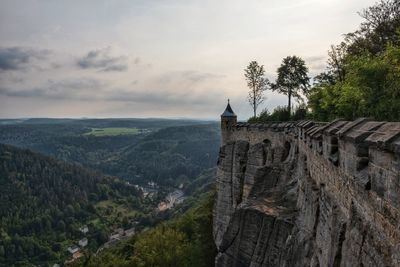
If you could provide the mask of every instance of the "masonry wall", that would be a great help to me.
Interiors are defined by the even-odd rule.
[[[258,125],[238,124],[229,130],[229,139],[222,144],[217,174],[217,197],[214,210],[214,236],[219,252],[216,261],[216,266],[400,266],[400,175],[400,123],[371,122],[365,119],[350,122],[337,120],[328,124],[323,124],[306,121],[298,123],[278,123]]]

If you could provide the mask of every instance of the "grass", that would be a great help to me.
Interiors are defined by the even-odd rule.
[[[89,132],[84,134],[84,135],[103,136],[108,136],[127,135],[134,135],[139,133],[141,131],[137,128],[129,128],[117,127],[115,128],[112,127],[108,128],[91,128],[91,131]]]
[[[95,206],[100,216],[107,220],[109,222],[116,222],[114,221],[119,220],[123,219],[117,214],[123,214],[121,215],[129,218],[133,218],[137,211],[131,209],[127,207],[123,204],[119,204],[111,200],[104,200],[106,201],[101,201],[96,204]]]
[[[100,218],[95,218],[91,220],[87,223],[89,224],[93,224],[95,226],[100,226],[101,225],[101,221]]]

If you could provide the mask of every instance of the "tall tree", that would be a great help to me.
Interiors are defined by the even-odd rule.
[[[366,50],[374,55],[384,51],[387,44],[389,43],[396,46],[400,45],[400,40],[398,30],[400,27],[400,0],[381,0],[372,6],[365,9],[361,12],[359,14],[364,20],[357,31],[345,35],[346,42],[349,44],[348,51],[351,55],[361,55]]]
[[[291,115],[291,98],[302,99],[300,93],[306,94],[309,86],[308,68],[306,66],[304,60],[299,57],[295,56],[289,56],[284,58],[282,63],[277,72],[278,76],[276,80],[275,84],[272,85],[272,89],[288,96],[288,111]]]
[[[248,96],[248,100],[253,109],[255,118],[257,114],[257,107],[264,101],[263,92],[265,91],[268,84],[268,79],[264,77],[265,71],[263,65],[259,65],[256,61],[251,61],[245,70],[245,76],[247,84],[250,89]]]
[[[339,45],[335,46],[336,45],[331,45],[331,49],[328,52],[328,70],[332,75],[335,79],[335,80],[340,82],[344,81],[345,77],[345,58],[347,54],[347,45],[345,42],[341,42]]]

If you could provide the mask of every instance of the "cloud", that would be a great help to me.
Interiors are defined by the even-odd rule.
[[[86,69],[96,69],[100,71],[104,71],[106,72],[113,71],[120,72],[128,70],[127,57],[125,56],[111,56],[111,48],[107,46],[107,48],[89,51],[87,55],[77,61],[77,65],[81,68]],[[138,62],[139,58],[135,59],[135,63]]]
[[[213,74],[209,73],[205,73],[196,71],[185,71],[181,73],[182,77],[187,80],[195,83],[199,83],[211,80],[219,79],[224,77],[226,76]]]
[[[185,70],[183,71],[167,72],[160,75],[155,79],[155,82],[161,84],[159,85],[164,85],[170,83],[174,83],[178,85],[181,84],[187,85],[189,84],[193,85],[219,80],[225,77],[224,75],[220,75],[209,73],[191,70]]]
[[[30,48],[22,47],[0,47],[0,71],[20,70],[26,68],[31,64],[34,59],[42,60],[46,59],[50,52],[49,50],[42,50]]]
[[[27,97],[40,98],[57,99],[61,100],[66,99],[75,99],[86,100],[95,99],[94,94],[98,88],[101,88],[105,86],[105,83],[98,80],[86,78],[77,78],[72,80],[62,80],[58,81],[48,80],[45,84],[33,88],[17,89],[12,89],[4,86],[0,87],[0,95],[12,97]]]
[[[313,76],[314,76],[322,72],[326,69],[326,64],[327,56],[323,55],[318,55],[320,56],[314,56],[306,57],[305,59],[306,63],[308,66],[310,71],[310,75]]]
[[[306,57],[305,60],[307,63],[312,63],[317,62],[326,61],[326,57],[325,55],[321,55],[319,56],[314,56]]]
[[[193,109],[202,108],[206,110],[217,105],[219,103],[224,100],[224,95],[222,91],[218,89],[208,89],[197,93],[181,91],[174,92],[167,90],[156,89],[145,90],[135,90],[135,91],[123,89],[113,90],[114,91],[103,96],[105,101],[124,103],[130,103],[134,106],[139,106],[148,108],[152,107],[158,110],[161,108],[187,109],[188,108]]]
[[[123,103],[133,103],[137,106],[156,107],[167,107],[176,108],[206,106],[217,103],[224,98],[223,90],[217,88],[213,81],[221,76],[208,73],[204,73],[193,71],[184,71],[180,72],[176,72],[172,77],[171,83],[166,84],[160,81],[144,84],[138,88],[138,81],[125,85],[117,85],[100,79],[83,77],[58,80],[48,80],[42,83],[32,87],[27,83],[23,85],[10,84],[9,86],[0,86],[0,96],[21,98],[63,100],[84,100],[90,102],[102,101],[106,102]],[[176,88],[183,80],[188,81],[189,86],[183,90],[177,90]],[[210,80],[210,84],[205,82]]]

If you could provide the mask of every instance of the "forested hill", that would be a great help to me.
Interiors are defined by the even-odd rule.
[[[205,170],[214,167],[216,162],[219,148],[220,140],[219,130],[216,124],[209,125],[201,125],[169,127],[150,134],[135,144],[129,146],[116,156],[108,161],[106,166],[102,167],[102,171],[139,183],[152,180],[162,185],[173,185],[177,186],[181,183],[186,183],[192,181]]]
[[[8,144],[30,149],[65,161],[77,163],[110,175],[117,176],[138,184],[146,184],[150,181],[154,181],[161,185],[172,186],[176,187],[183,183],[189,183],[205,170],[214,167],[217,157],[220,140],[219,127],[217,123],[196,122],[197,124],[185,125],[186,121],[167,121],[169,127],[163,128],[155,128],[167,125],[165,122],[159,125],[151,120],[145,120],[140,124],[133,124],[134,120],[127,122],[119,120],[86,120],[80,121],[72,120],[64,123],[57,120],[57,123],[37,124],[23,123],[0,125],[0,143]],[[132,133],[123,135],[106,131],[112,129],[128,129]],[[105,135],[89,134],[104,129]],[[148,128],[141,128],[144,124]],[[120,128],[129,126],[134,128]]]
[[[90,219],[97,218],[95,205],[98,201],[112,199],[120,199],[126,196],[135,196],[139,194],[134,187],[128,187],[116,178],[108,177],[72,164],[68,164],[27,150],[18,149],[14,147],[0,144],[0,266],[26,266],[30,263],[38,264],[48,262],[62,260],[66,252],[66,248],[72,241],[80,237],[79,227]],[[105,235],[96,229],[92,229],[94,234]],[[102,242],[101,235],[96,240]]]

